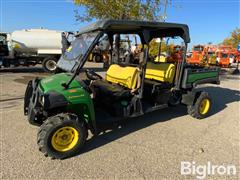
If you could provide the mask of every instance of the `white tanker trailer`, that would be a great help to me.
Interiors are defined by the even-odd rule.
[[[66,33],[58,31],[43,29],[29,29],[27,30],[21,30],[15,31],[11,33],[0,33],[0,65],[4,67],[8,67],[12,65],[17,66],[22,65],[26,66],[39,64],[42,63],[43,67],[46,71],[56,71],[56,64],[63,51],[68,47],[69,43],[68,39],[73,37],[73,33]]]

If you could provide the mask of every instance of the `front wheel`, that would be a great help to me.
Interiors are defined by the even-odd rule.
[[[188,114],[195,118],[200,119],[202,119],[208,116],[210,108],[211,108],[211,100],[207,92],[201,92],[200,95],[197,96],[194,105],[190,105],[186,108],[188,108]]]
[[[62,114],[51,117],[44,122],[41,126],[37,136],[39,149],[45,156],[49,156],[53,158],[60,159],[62,159],[73,156],[80,152],[80,151],[84,145],[87,137],[87,131],[86,127],[84,123],[78,120],[77,116],[70,114]]]

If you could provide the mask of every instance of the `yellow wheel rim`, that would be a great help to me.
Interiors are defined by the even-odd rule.
[[[51,143],[53,148],[58,151],[61,152],[65,152],[70,150],[74,147],[75,147],[77,143],[79,138],[79,134],[77,130],[75,128],[68,126],[67,126],[59,129],[54,133],[51,139]]]
[[[203,99],[200,105],[199,110],[200,114],[204,115],[208,112],[210,107],[210,103],[209,99]]]

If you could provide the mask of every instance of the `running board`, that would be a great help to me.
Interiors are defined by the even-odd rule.
[[[166,104],[161,104],[163,105],[159,105],[151,107],[147,109],[146,108],[146,112],[145,110],[144,113],[148,113],[151,112],[162,109],[166,108],[169,106]]]

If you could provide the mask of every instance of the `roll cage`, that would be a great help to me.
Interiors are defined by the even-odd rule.
[[[145,50],[143,62],[141,63],[142,75],[141,77],[145,77],[146,65],[147,61],[149,57],[148,53],[149,49],[149,44],[151,40],[155,38],[172,37],[179,36],[183,39],[185,46],[185,50],[183,54],[183,59],[177,67],[179,68],[176,75],[175,88],[180,90],[180,84],[182,77],[183,71],[183,67],[186,61],[186,55],[187,45],[190,41],[189,30],[188,26],[184,24],[169,23],[161,22],[140,21],[126,20],[101,20],[86,27],[81,29],[76,36],[83,34],[92,32],[99,31],[99,33],[91,45],[86,53],[82,58],[82,59],[76,67],[73,75],[71,79],[66,83],[62,84],[66,89],[76,76],[77,76],[87,60],[88,57],[100,38],[101,38],[103,34],[107,34],[109,39],[110,45],[112,48],[113,44],[113,36],[116,34],[135,34],[139,35],[142,44],[147,46]],[[144,84],[144,78],[142,78],[142,84]]]

